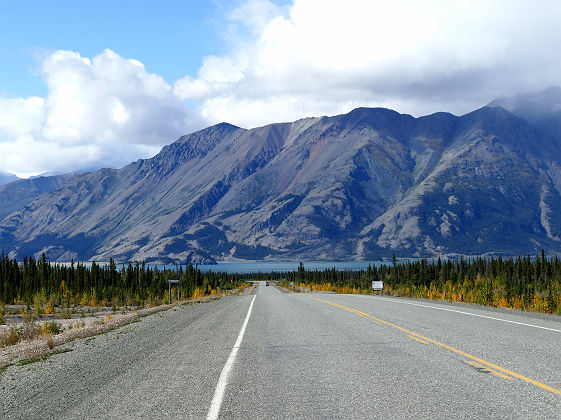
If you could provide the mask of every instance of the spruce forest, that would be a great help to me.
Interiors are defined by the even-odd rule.
[[[561,314],[561,260],[556,257],[551,259],[546,258],[543,252],[534,258],[527,256],[512,258],[464,258],[445,260],[423,260],[399,262],[393,257],[393,263],[377,267],[371,266],[366,270],[361,272],[329,270],[321,271],[307,271],[302,264],[297,272],[292,273],[279,284],[297,291],[307,290],[328,291],[340,293],[372,293],[371,281],[384,281],[384,289],[381,294],[469,303],[547,313]]]
[[[116,263],[111,258],[108,265],[101,265],[94,262],[87,265],[72,262],[68,265],[54,264],[47,261],[44,253],[40,259],[24,258],[21,263],[2,254],[0,261],[0,304],[26,304],[30,307],[33,302],[50,302],[56,305],[70,306],[74,305],[107,306],[144,305],[147,301],[152,305],[166,303],[168,296],[168,280],[173,279],[179,280],[180,298],[198,297],[238,287],[240,282],[236,275],[204,273],[190,265],[184,270],[180,265],[176,270],[160,269],[141,263],[129,264],[118,269]],[[176,288],[172,296],[177,296]]]

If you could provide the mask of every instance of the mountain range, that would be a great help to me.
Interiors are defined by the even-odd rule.
[[[152,158],[137,161],[119,169],[102,169],[93,172],[18,180],[0,186],[0,248],[15,257],[45,253],[50,260],[140,260],[163,263],[206,263],[223,260],[373,260],[395,255],[399,257],[429,257],[454,254],[536,254],[542,247],[550,255],[561,251],[561,129],[561,88],[552,88],[539,94],[497,99],[485,107],[459,117],[443,112],[417,118],[382,108],[358,108],[347,114],[272,124],[250,130],[223,123],[183,136]]]

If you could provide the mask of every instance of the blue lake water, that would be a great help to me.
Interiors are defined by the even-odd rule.
[[[199,265],[198,268],[203,272],[211,271],[216,272],[239,273],[260,273],[280,272],[297,271],[300,261],[285,261],[281,262],[269,261],[263,261],[261,262],[224,262],[213,265]],[[383,264],[391,265],[391,261],[367,261],[363,262],[319,261],[302,261],[305,269],[312,271],[316,270],[323,271],[327,269],[348,270],[358,271],[367,269],[369,264],[378,267]]]
[[[220,272],[244,274],[249,273],[291,272],[297,270],[301,261],[253,261],[251,262],[221,262],[217,264],[209,265],[198,265],[197,268],[203,272],[211,271],[216,273]],[[392,261],[364,261],[360,262],[352,261],[302,261],[305,269],[309,271],[321,271],[334,268],[341,271],[348,270],[355,271],[366,270],[369,265],[379,267],[382,265],[391,265]],[[156,268],[159,270],[177,270],[181,267],[185,270],[187,265],[162,265],[146,264],[152,269]],[[117,270],[127,269],[128,264],[117,264]],[[90,268],[91,262],[81,263]],[[98,262],[102,266],[108,266],[108,263]],[[70,263],[62,263],[68,265]]]

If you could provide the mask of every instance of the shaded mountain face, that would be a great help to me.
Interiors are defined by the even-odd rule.
[[[505,254],[536,253],[543,247],[549,253],[561,251],[561,220],[556,216],[561,210],[561,155],[555,141],[526,121],[499,107],[486,107],[461,117],[445,113],[416,118],[385,109],[359,108],[345,115],[307,119],[246,130],[224,123],[184,136],[150,159],[137,161],[118,170],[108,169],[73,176],[63,184],[6,216],[0,224],[0,248],[19,256],[45,252],[53,260],[145,260],[149,262],[180,263],[232,259],[377,259],[393,255],[416,257],[454,253],[477,254],[500,252]]]
[[[19,178],[17,176],[8,172],[6,172],[0,171],[0,186],[16,180]]]
[[[557,140],[558,144],[561,143],[561,87],[555,86],[548,88],[541,92],[500,98],[493,100],[488,106],[493,107],[500,106],[512,113],[525,119],[537,128],[542,134],[553,137]]]
[[[0,186],[0,220],[14,211],[22,208],[26,206],[43,194],[50,192],[58,188],[74,176],[72,175],[57,175],[55,176],[42,176],[25,179],[18,179],[9,183]]]

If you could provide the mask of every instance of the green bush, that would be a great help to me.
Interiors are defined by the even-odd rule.
[[[58,323],[54,321],[49,321],[51,322],[44,321],[42,326],[41,329],[41,334],[44,335],[52,335],[59,334],[61,331],[61,324]]]

